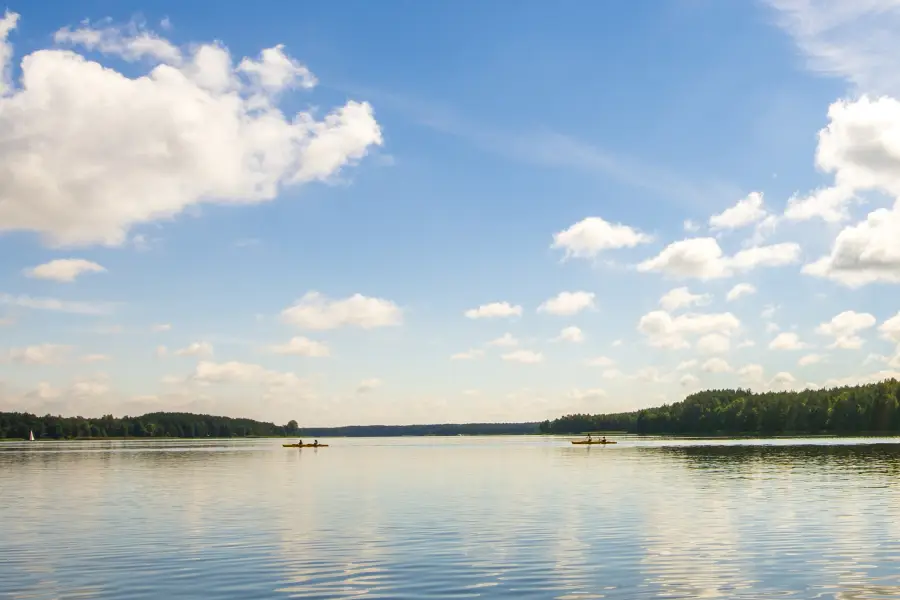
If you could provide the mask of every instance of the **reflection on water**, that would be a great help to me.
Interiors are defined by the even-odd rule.
[[[616,447],[574,447],[561,438],[517,437],[513,438],[341,439],[322,449],[283,449],[279,440],[178,442],[0,443],[0,597],[5,598],[330,598],[900,598],[900,439],[741,441],[622,439]]]

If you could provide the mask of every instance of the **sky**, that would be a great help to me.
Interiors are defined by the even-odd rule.
[[[91,416],[173,410],[241,416],[306,426],[540,420],[574,412],[614,412],[674,402],[705,388],[784,390],[863,383],[900,375],[900,64],[900,0],[763,0],[759,1],[663,0],[653,3],[544,2],[442,3],[256,3],[220,2],[212,12],[168,0],[60,2],[8,4],[0,34],[0,410]]]

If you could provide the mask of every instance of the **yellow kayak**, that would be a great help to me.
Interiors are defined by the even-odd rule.
[[[573,444],[580,445],[591,445],[598,444],[602,445],[609,444],[616,444],[616,441],[596,441],[579,440],[570,442]]]
[[[297,444],[283,444],[283,447],[289,448],[316,447],[328,447],[328,444],[301,444],[303,445]]]

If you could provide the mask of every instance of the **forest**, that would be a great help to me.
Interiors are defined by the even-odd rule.
[[[190,438],[221,437],[385,437],[389,436],[534,434],[538,433],[538,423],[493,423],[418,425],[386,425],[302,428],[293,420],[284,425],[245,419],[187,413],[156,412],[137,417],[116,418],[109,414],[99,418],[40,416],[27,413],[0,413],[0,439],[27,439],[31,431],[37,439],[66,439],[122,437],[144,438],[151,437]]]
[[[127,416],[119,418],[108,415],[99,418],[67,417],[47,415],[41,416],[25,413],[0,412],[0,438],[27,439],[31,431],[37,439],[59,439],[125,437],[177,437],[181,438],[275,436],[295,436],[298,431],[297,422],[292,420],[287,425],[280,425],[248,419],[187,413],[156,412],[136,417]]]
[[[900,433],[900,384],[895,378],[871,384],[799,391],[755,393],[744,389],[708,390],[689,395],[681,402],[624,413],[591,415],[585,414],[566,415],[551,421],[542,422],[539,427],[541,433],[556,434],[571,434],[587,432],[624,432],[638,434],[670,434],[735,435]]]

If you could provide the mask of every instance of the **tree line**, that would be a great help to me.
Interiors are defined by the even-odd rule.
[[[539,426],[541,433],[560,434],[574,434],[592,431],[617,431],[639,434],[746,434],[752,435],[837,433],[842,434],[877,433],[900,433],[900,383],[894,378],[875,383],[863,385],[797,391],[755,393],[747,389],[708,390],[689,395],[681,402],[636,411],[610,414],[573,414],[542,422]]]
[[[153,437],[202,438],[208,437],[293,436],[298,434],[298,423],[292,419],[287,425],[280,425],[248,419],[187,413],[155,412],[136,417],[127,416],[119,418],[109,415],[98,418],[66,417],[49,415],[39,416],[28,413],[0,412],[0,438],[27,439],[32,431],[36,439],[60,439],[126,437],[144,438]]]

